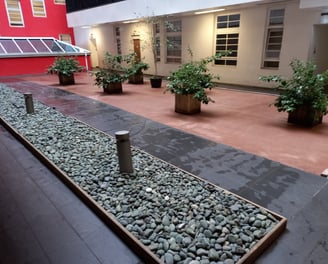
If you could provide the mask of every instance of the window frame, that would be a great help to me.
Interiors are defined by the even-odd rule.
[[[222,57],[214,61],[214,65],[221,66],[227,66],[232,67],[230,66],[236,67],[238,63],[238,54],[240,33],[241,15],[240,13],[233,13],[229,14],[221,15],[216,15],[216,21],[215,48],[215,54],[225,52],[232,50],[232,53]]]
[[[114,36],[115,40],[116,48],[118,54],[122,54],[121,36],[121,30],[120,26],[115,26],[114,29]]]
[[[169,19],[171,20],[167,20],[164,22],[165,30],[165,40],[166,38],[165,47],[165,59],[166,63],[176,63],[180,64],[182,61],[182,20],[180,19]],[[175,41],[171,41],[175,45],[170,46],[170,39],[174,39],[175,37]],[[174,22],[178,22],[179,24],[177,27]],[[178,42],[180,44],[176,44]],[[175,48],[178,47],[180,48]]]
[[[66,1],[64,0],[54,0],[54,4],[61,5],[66,5]]]
[[[84,49],[62,41],[56,39],[52,37],[0,37],[0,58],[21,57],[43,57],[67,55],[72,56],[90,54],[90,51]]]
[[[283,41],[284,30],[285,12],[285,8],[279,7],[281,8],[275,7],[277,8],[272,8],[268,9],[267,19],[265,31],[265,40],[263,49],[262,62],[262,68],[274,69],[278,69],[280,64],[280,58]],[[279,11],[283,11],[283,15],[272,15],[273,13]],[[278,53],[278,55],[274,55],[274,53]],[[281,22],[278,21],[281,20]]]
[[[10,28],[11,27],[24,27],[24,20],[21,5],[19,0],[6,0],[5,2],[7,15]],[[13,21],[12,19],[12,15],[10,11],[13,11],[19,13],[20,18],[18,22]],[[8,7],[8,4],[16,4],[17,2],[17,7]]]
[[[35,17],[47,17],[46,10],[45,1],[43,0],[31,0],[30,3],[31,1],[31,5],[34,18]],[[36,12],[35,9],[36,8],[35,5],[36,2],[41,3],[42,3],[42,5],[43,13]]]
[[[72,44],[72,38],[70,34],[61,33],[60,35],[59,33],[59,40],[67,43]]]
[[[153,28],[153,37],[154,43],[151,44],[155,44],[155,50],[156,58],[156,62],[160,62],[161,60],[161,23],[159,22],[152,24]]]

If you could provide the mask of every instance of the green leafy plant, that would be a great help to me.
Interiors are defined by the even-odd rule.
[[[278,75],[262,76],[258,79],[268,82],[274,82],[278,83],[277,88],[280,94],[275,100],[274,105],[279,112],[284,111],[289,113],[295,111],[300,105],[307,105],[312,107],[312,109],[317,110],[327,115],[327,107],[328,103],[327,96],[324,91],[324,87],[328,82],[328,69],[322,73],[316,73],[316,66],[311,62],[302,62],[296,59],[290,63],[293,73],[290,79],[285,79]]]
[[[135,52],[128,55],[130,56],[127,58],[127,62],[129,65],[129,67],[127,67],[126,71],[129,76],[136,74],[140,74],[144,71],[150,68],[148,64],[144,62],[139,59],[138,58]]]
[[[171,73],[167,78],[168,82],[166,90],[174,94],[180,94],[182,95],[193,94],[193,98],[207,105],[210,102],[214,102],[206,93],[206,89],[211,89],[215,86],[214,79],[219,80],[220,78],[219,76],[215,76],[210,73],[207,65],[222,56],[222,54],[220,54],[202,59],[199,61],[192,61],[193,54],[189,47],[188,51],[191,58],[190,62],[185,63],[180,66],[176,71]]]
[[[128,69],[127,65],[131,62],[131,58],[132,54],[124,55],[119,54],[117,55],[110,54],[109,52],[106,52],[104,56],[104,67],[98,71],[92,73],[95,77],[94,83],[99,87],[103,88],[107,87],[109,83],[122,82],[123,82],[128,79],[129,75],[132,73],[128,71]]]
[[[85,68],[79,64],[79,61],[72,57],[58,57],[54,60],[53,64],[48,67],[47,72],[51,74],[61,74],[69,76],[73,74],[75,72],[79,72],[83,70]]]

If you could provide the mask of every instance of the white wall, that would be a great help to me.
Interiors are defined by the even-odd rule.
[[[300,7],[302,8],[306,8],[323,7],[328,7],[328,0],[300,0]]]
[[[163,1],[145,0],[128,0],[120,2],[76,12],[70,13],[67,14],[68,27],[79,27],[87,25],[93,25],[128,20],[138,17],[142,17],[156,15],[156,16],[172,14],[197,10],[211,8],[216,8],[231,5],[242,4],[256,2],[261,2],[261,0],[219,0],[221,1],[213,0],[167,0]]]
[[[211,65],[210,68],[213,73],[220,75],[222,83],[256,86],[265,86],[272,87],[272,85],[259,81],[258,77],[262,75],[276,74],[287,76],[291,73],[289,65],[290,61],[295,58],[303,60],[307,60],[311,52],[313,36],[313,25],[320,21],[320,10],[316,9],[300,9],[297,1],[282,4],[262,5],[240,9],[236,9],[231,12],[222,12],[214,14],[210,14],[186,16],[181,16],[183,31],[182,35],[183,53],[183,61],[188,60],[187,47],[190,46],[194,54],[194,59],[197,59],[213,55],[215,52],[215,36],[216,28],[215,24],[217,15],[231,14],[238,13],[241,15],[241,23],[239,31],[239,38],[238,61],[237,66],[225,66]],[[282,49],[280,59],[280,65],[279,69],[265,69],[261,68],[263,51],[266,35],[266,26],[268,7],[281,8],[285,8],[285,22]],[[144,60],[150,64],[151,68],[146,72],[152,75],[153,71],[151,52],[147,44],[147,34],[146,25],[142,23],[126,24],[115,24],[121,26],[121,37],[122,49],[123,55],[131,52],[133,48],[131,35],[135,33],[140,35],[142,49],[141,53]],[[116,53],[116,47],[114,35],[114,24],[106,24],[94,27],[90,30],[97,40],[99,58],[103,55],[105,51]],[[165,64],[163,55],[162,62],[158,64],[159,75],[167,75],[178,67],[178,64]]]
[[[256,7],[258,8],[253,8],[235,11],[241,14],[241,21],[239,35],[238,61],[236,66],[213,66],[212,69],[221,76],[221,82],[245,85],[252,85],[257,84],[258,86],[257,79],[261,72],[262,54],[265,36],[265,30],[264,26],[266,22],[266,16],[267,10],[263,7]]]

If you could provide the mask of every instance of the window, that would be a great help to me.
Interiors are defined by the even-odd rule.
[[[181,63],[181,59],[182,49],[181,51],[182,45],[182,35],[181,37],[182,27],[181,20],[176,20],[174,21],[168,21],[165,23],[166,31],[166,62],[171,63]]]
[[[122,54],[121,46],[120,31],[120,27],[115,27],[115,34],[116,44],[117,52],[118,54]]]
[[[219,16],[217,18],[217,28],[232,28],[239,27],[240,25],[240,14],[235,14],[231,15]]]
[[[11,26],[24,26],[22,13],[21,10],[20,1],[18,0],[6,0],[6,5],[9,22]]]
[[[55,4],[64,4],[67,2],[64,0],[54,0]]]
[[[33,13],[34,16],[39,17],[45,17],[46,15],[45,9],[44,0],[31,0],[32,7]]]
[[[40,38],[28,37],[16,37],[12,38],[6,37],[0,37],[0,57],[5,57],[12,56],[16,57],[39,56],[47,56],[52,55],[56,56],[65,54],[72,55],[86,54],[90,52],[83,49],[65,42],[49,37]]]
[[[22,53],[36,53],[36,49],[33,46],[31,42],[27,39],[16,39],[15,41],[17,45],[20,49]]]
[[[222,53],[230,51],[230,54],[222,57],[214,62],[217,65],[221,65],[236,66],[237,64],[239,37],[240,14],[233,14],[231,15],[217,16],[217,30],[215,47],[215,53]]]
[[[156,50],[155,49],[156,55],[156,61],[159,62],[160,62],[161,58],[160,60],[161,53],[160,51],[161,49],[160,31],[160,23],[156,23],[152,26],[155,28],[153,28],[155,44]]]
[[[49,50],[42,40],[43,39],[29,39],[29,41],[33,46],[37,52],[38,53],[48,53],[49,51]]]
[[[232,53],[228,55],[220,58],[221,59],[215,60],[215,64],[220,65],[228,65],[235,66],[237,65],[238,45],[239,39],[239,35],[238,33],[235,33],[231,34],[217,34],[216,37],[216,53],[220,53],[229,51]]]
[[[265,48],[264,52],[263,67],[268,68],[278,68],[280,59],[280,53],[282,45],[283,33],[284,13],[284,9],[275,9],[269,11],[269,17],[267,25],[267,32]]]
[[[0,41],[2,47],[3,47],[7,54],[8,53],[21,53],[21,51],[18,46],[15,42],[10,40],[11,39],[3,39],[2,41],[1,39],[1,43]]]
[[[59,36],[59,40],[64,41],[62,42],[66,42],[72,44],[71,39],[71,38],[70,34],[60,34]]]

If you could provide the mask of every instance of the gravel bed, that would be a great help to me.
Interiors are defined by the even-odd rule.
[[[145,245],[149,247],[164,263],[203,264],[209,263],[232,264],[237,262],[264,236],[279,222],[273,215],[264,210],[242,200],[230,193],[198,179],[183,171],[136,148],[132,147],[132,155],[134,172],[130,174],[119,172],[115,138],[104,134],[80,122],[73,118],[62,114],[54,109],[34,100],[35,114],[26,114],[24,96],[16,91],[0,84],[0,116],[70,177],[77,184],[84,190],[101,206],[110,213],[128,230]]]

